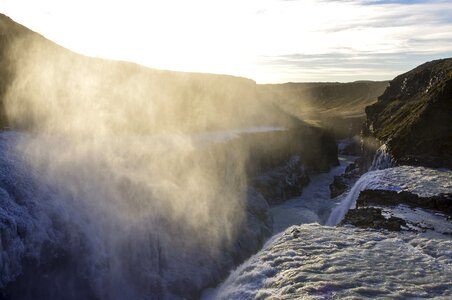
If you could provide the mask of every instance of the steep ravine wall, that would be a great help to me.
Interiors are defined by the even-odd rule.
[[[420,165],[431,167],[441,167],[452,168],[452,59],[449,58],[427,62],[408,72],[396,77],[378,100],[378,102],[366,108],[367,121],[365,131],[365,135],[374,137],[387,145],[391,154],[394,158],[396,164]]]

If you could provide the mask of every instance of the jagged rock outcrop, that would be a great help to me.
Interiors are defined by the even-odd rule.
[[[408,72],[396,77],[382,95],[378,98],[378,102],[366,108],[367,121],[365,133],[376,138],[380,141],[387,144],[396,164],[422,165],[432,167],[443,167],[452,168],[452,58],[427,62]]]
[[[349,186],[344,175],[346,174],[341,174],[343,175],[334,176],[333,182],[331,183],[329,187],[330,191],[330,198],[334,198],[342,194],[346,191]]]

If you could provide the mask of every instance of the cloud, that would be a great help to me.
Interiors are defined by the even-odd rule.
[[[452,3],[445,1],[368,1],[358,0],[342,1],[309,0],[305,1],[279,1],[281,7],[285,7],[291,11],[300,12],[304,20],[294,22],[293,28],[280,31],[300,41],[286,46],[291,51],[283,53],[283,47],[276,47],[278,51],[269,51],[261,55],[259,62],[262,76],[255,79],[259,82],[286,81],[349,81],[363,79],[389,79],[428,60],[452,56]],[[290,14],[283,10],[287,18],[291,18]],[[271,74],[267,78],[265,74]],[[285,24],[291,23],[286,20]]]
[[[375,5],[394,4],[402,4],[409,5],[419,3],[427,3],[430,1],[422,0],[369,0],[365,1],[358,1],[362,4],[367,5]]]
[[[409,5],[413,4],[422,3],[436,2],[440,2],[441,1],[421,0],[319,0],[319,2],[340,2],[345,3],[343,2],[353,3],[361,5],[381,5],[400,4]],[[301,1],[299,0],[280,0],[283,1]]]
[[[343,52],[335,52],[323,54],[293,54],[270,57],[262,57],[260,62],[262,69],[272,69],[274,74],[281,72],[279,81],[276,77],[271,78],[269,82],[277,81],[282,82],[311,81],[337,81],[346,82],[358,80],[389,80],[400,74],[405,72],[426,61],[452,56],[452,52],[440,52],[436,53],[411,51],[403,53],[379,53],[365,52],[359,53],[351,52],[347,53]]]

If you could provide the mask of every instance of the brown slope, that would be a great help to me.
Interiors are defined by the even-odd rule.
[[[312,124],[316,124],[333,130],[340,137],[352,135],[359,133],[361,126],[365,119],[365,107],[377,101],[377,97],[382,94],[388,83],[385,81],[380,82],[366,81],[359,81],[348,83],[295,83],[260,85],[259,89],[266,94],[267,99],[280,107],[285,111],[290,113],[302,120]]]

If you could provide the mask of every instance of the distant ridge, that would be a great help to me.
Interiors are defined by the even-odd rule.
[[[381,95],[388,84],[388,81],[356,81],[347,83],[329,82],[317,82],[272,84],[258,85],[259,90],[263,98],[270,102],[274,103],[283,110],[306,122],[329,129],[335,133],[338,138],[344,138],[359,134],[365,119],[365,107],[377,101],[377,97]]]

